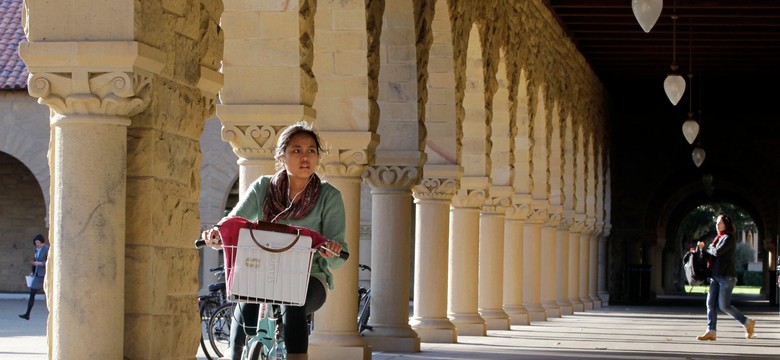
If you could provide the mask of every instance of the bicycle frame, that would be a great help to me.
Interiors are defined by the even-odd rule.
[[[281,320],[281,311],[278,305],[266,304],[261,304],[258,316],[258,320],[256,332],[254,336],[247,335],[246,346],[242,354],[242,359],[251,360],[267,359],[272,360],[281,360],[287,358],[286,347],[284,343],[284,331],[283,324]]]

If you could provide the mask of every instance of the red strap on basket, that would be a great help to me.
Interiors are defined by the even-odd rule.
[[[223,244],[227,246],[234,246],[238,244],[238,236],[240,229],[244,228],[264,230],[307,236],[312,237],[312,248],[317,248],[328,240],[322,234],[304,227],[275,223],[264,221],[253,222],[242,217],[234,216],[222,220],[218,225]]]

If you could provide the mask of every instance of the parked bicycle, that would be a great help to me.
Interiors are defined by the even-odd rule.
[[[214,356],[212,359],[217,359],[225,357],[229,354],[230,340],[230,334],[233,315],[236,304],[232,302],[227,302],[216,309],[209,319],[206,330],[210,347],[213,352]]]
[[[209,284],[208,287],[209,293],[204,295],[198,296],[198,300],[202,326],[201,347],[207,359],[212,360],[218,359],[221,355],[218,355],[216,350],[212,346],[210,340],[212,335],[208,330],[208,325],[211,318],[218,308],[224,304],[228,303],[227,296],[226,287],[224,279],[224,265],[209,269],[217,279],[222,281]]]
[[[373,330],[372,326],[368,325],[368,322],[370,315],[371,288],[359,287],[358,292],[359,305],[358,309],[358,332],[362,334],[366,330],[370,331]],[[371,268],[367,265],[359,264],[359,269],[370,272]]]

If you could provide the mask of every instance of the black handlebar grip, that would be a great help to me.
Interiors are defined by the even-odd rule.
[[[350,255],[348,252],[342,250],[339,255],[340,258],[344,260],[348,260],[348,259]]]
[[[199,249],[205,246],[206,246],[206,241],[203,239],[198,239],[194,242],[194,246]]]

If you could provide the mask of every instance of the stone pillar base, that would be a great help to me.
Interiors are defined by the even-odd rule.
[[[530,325],[530,317],[527,310],[523,306],[517,307],[512,307],[506,306],[505,310],[510,319],[510,325]]]
[[[556,302],[554,301],[550,301],[548,302],[544,302],[543,301],[542,306],[545,310],[546,314],[548,318],[560,318],[561,316],[561,311]]]
[[[573,313],[573,309],[572,305],[567,301],[563,300],[561,301],[557,301],[558,306],[560,310],[562,316],[567,315],[572,315]]]
[[[599,299],[592,299],[593,303],[593,308],[596,309],[601,308],[601,300]]]
[[[310,344],[308,350],[308,360],[370,360],[372,357],[372,348],[366,344],[355,346],[332,346],[314,345]]]
[[[527,310],[531,321],[547,321],[547,315],[545,309],[541,305],[537,304],[530,305],[525,305]]]
[[[498,310],[494,309],[484,310],[480,311],[480,316],[485,320],[486,324],[488,330],[510,330],[509,318],[507,314],[501,309]]]
[[[603,306],[607,306],[609,303],[609,294],[610,293],[606,292],[599,291],[598,295],[601,300],[602,307]]]
[[[454,325],[448,318],[412,318],[410,324],[419,337],[421,342],[436,343],[457,343],[457,338],[458,332]]]
[[[401,352],[405,353],[420,352],[420,339],[416,333],[412,332],[413,336],[379,336],[375,335],[375,332],[364,332],[364,338],[371,347],[373,351]],[[376,326],[373,330],[376,331]]]
[[[455,316],[450,316],[450,319],[457,329],[458,335],[467,336],[487,336],[487,330],[485,321],[477,314],[459,314]]]
[[[591,310],[595,307],[593,307],[593,302],[589,299],[583,299],[585,298],[581,299],[583,303],[584,310]]]
[[[572,305],[572,308],[574,312],[582,312],[586,309],[584,309],[584,305],[580,300],[576,299],[571,299],[570,301]]]
[[[457,339],[458,333],[457,329],[450,329],[418,328],[414,328],[420,338],[420,342],[431,343],[457,343]]]

